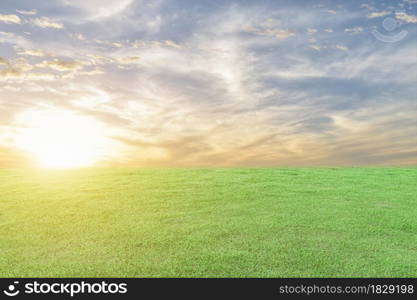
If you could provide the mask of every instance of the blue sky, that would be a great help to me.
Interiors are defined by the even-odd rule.
[[[108,151],[104,151],[97,165],[170,166],[249,166],[372,165],[415,165],[417,161],[416,83],[417,79],[417,1],[218,1],[66,0],[46,1],[2,0],[0,4],[0,166],[24,165],[32,159],[19,142],[26,129],[45,116],[64,111],[91,118],[105,126]]]

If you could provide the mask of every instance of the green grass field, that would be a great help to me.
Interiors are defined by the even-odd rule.
[[[0,170],[0,277],[341,277],[417,277],[417,168],[283,168],[279,169],[104,169],[53,171]]]

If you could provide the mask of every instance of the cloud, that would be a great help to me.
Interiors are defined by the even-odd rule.
[[[349,48],[343,45],[335,45],[334,48],[340,50],[345,51],[349,50]]]
[[[357,34],[360,33],[364,31],[364,28],[362,27],[355,27],[351,28],[347,28],[343,31],[348,32],[353,34]]]
[[[96,43],[109,46],[118,48],[122,48],[123,47],[123,43],[119,42],[109,41],[105,41],[97,39],[93,41],[97,42]]]
[[[326,12],[330,14],[337,14],[337,11],[333,10],[327,10]]]
[[[247,28],[246,31],[254,33],[258,35],[272,36],[277,38],[280,39],[284,39],[290,37],[292,37],[296,35],[294,31],[283,29],[276,29],[266,28],[262,29],[258,28]]]
[[[50,81],[55,79],[55,77],[53,74],[47,73],[35,72],[31,72],[26,74],[25,74],[24,78],[27,80],[37,80]]]
[[[64,25],[62,23],[52,20],[47,17],[42,17],[40,18],[32,19],[31,21],[33,25],[37,26],[38,27],[44,28],[63,29],[64,27]]]
[[[108,0],[104,1],[100,0],[91,0],[87,1],[83,0],[63,0],[66,6],[75,8],[82,12],[85,17],[90,20],[106,18],[119,14],[128,8],[133,2],[133,0]],[[142,3],[143,7],[146,5]]]
[[[18,79],[23,77],[25,75],[20,71],[12,68],[9,68],[5,69],[0,69],[0,80]]]
[[[324,47],[317,45],[309,45],[309,47],[317,51],[319,51]]]
[[[90,63],[94,65],[101,65],[111,63],[114,61],[112,58],[106,56],[95,54],[89,54],[85,55],[88,57]]]
[[[415,15],[411,15],[404,13],[398,13],[394,16],[398,19],[404,22],[409,23],[417,23],[417,16]]]
[[[0,35],[5,36],[11,38],[12,38],[16,36],[14,33],[10,32],[8,32],[0,31]]]
[[[141,57],[135,56],[129,56],[125,57],[122,57],[117,59],[118,62],[122,64],[132,64],[137,62],[140,58]]]
[[[85,35],[81,33],[78,33],[74,34],[70,34],[70,36],[81,41],[85,41],[86,39]]]
[[[318,32],[318,30],[313,28],[308,28],[307,31],[308,34],[314,34]]]
[[[7,59],[0,57],[0,65],[9,65],[9,63]]]
[[[370,10],[376,9],[374,7],[366,3],[363,4],[361,4],[360,7],[363,8]]]
[[[5,69],[0,69],[0,80],[2,81],[7,80],[5,81],[14,80],[25,80],[32,81],[37,80],[35,81],[42,80],[52,80],[56,78],[53,74],[37,72],[25,72],[27,71],[31,69],[32,69],[32,67],[26,68],[23,66],[21,62],[18,63],[14,64],[13,65],[12,67],[9,63],[9,67]]]
[[[86,71],[82,71],[77,74],[79,75],[100,75],[106,73],[103,70],[99,69],[92,69],[94,70]]]
[[[31,70],[35,67],[25,59],[26,58],[20,57],[10,61],[10,65],[14,68],[24,72]]]
[[[19,16],[11,14],[7,15],[0,14],[0,22],[2,22],[8,24],[21,24],[21,20]]]
[[[17,12],[24,15],[35,15],[37,14],[37,10],[33,9],[34,10],[22,10],[16,9],[16,13]]]
[[[369,19],[383,17],[392,13],[389,11],[381,11],[379,12],[373,12],[367,15],[367,18],[371,18]]]
[[[165,40],[163,43],[167,46],[179,49],[181,49],[185,48],[184,46],[174,41],[170,40]]]
[[[179,49],[183,49],[187,48],[186,46],[175,41],[171,40],[161,40],[163,41],[156,40],[150,41],[136,40],[130,43],[130,45],[134,48],[140,49],[141,48],[159,48],[163,47]]]
[[[67,61],[57,60],[53,60],[51,61],[44,61],[40,64],[38,65],[39,67],[50,68],[59,71],[76,71],[82,69],[83,69],[84,65],[82,62],[78,61]]]
[[[52,56],[52,54],[42,50],[36,49],[27,49],[20,52],[18,53],[21,55],[35,56],[38,57]]]
[[[69,32],[37,30],[25,34],[26,27],[9,26],[11,33],[0,33],[0,40],[7,43],[0,68],[0,116],[0,123],[5,123],[7,127],[0,127],[1,148],[3,134],[14,136],[16,129],[13,119],[17,112],[37,107],[52,107],[73,111],[99,120],[117,133],[111,136],[129,150],[121,154],[120,160],[109,160],[108,165],[149,166],[236,166],[402,164],[416,162],[415,123],[415,44],[409,39],[384,47],[372,41],[370,35],[360,34],[353,37],[345,33],[363,32],[369,12],[352,5],[335,6],[339,13],[338,18],[325,12],[326,7],[311,7],[306,10],[291,2],[259,1],[249,6],[239,1],[216,3],[205,1],[185,4],[181,1],[157,1],[156,7],[148,7],[156,2],[56,0],[48,9],[39,1],[31,5],[53,22],[61,20]],[[315,35],[306,35],[307,28],[318,29]]]

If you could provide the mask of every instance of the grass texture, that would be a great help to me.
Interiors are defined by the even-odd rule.
[[[342,277],[417,277],[417,168],[332,168],[194,169],[108,169],[59,170],[0,170],[0,277]]]

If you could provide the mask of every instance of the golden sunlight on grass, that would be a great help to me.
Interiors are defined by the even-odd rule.
[[[86,167],[92,165],[105,155],[106,146],[106,142],[104,126],[96,120],[65,111],[48,111],[50,112],[29,111],[20,115],[19,119],[25,126],[20,135],[18,142],[18,146],[32,155],[41,166],[47,168],[65,168]]]

